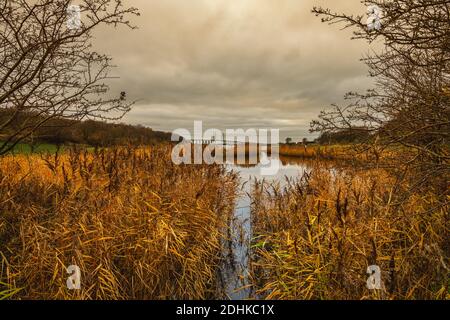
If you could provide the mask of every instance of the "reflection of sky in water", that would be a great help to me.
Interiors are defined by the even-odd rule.
[[[230,164],[226,165],[228,169],[239,173],[243,187],[236,203],[234,215],[234,222],[232,225],[232,246],[235,269],[226,266],[224,272],[225,290],[231,300],[240,300],[252,297],[251,287],[240,289],[248,284],[248,279],[249,247],[252,235],[251,232],[251,212],[250,208],[251,200],[248,194],[251,190],[252,182],[255,178],[258,180],[263,180],[267,182],[278,182],[282,187],[286,182],[286,177],[290,179],[295,179],[301,176],[308,168],[304,163],[287,164],[285,161],[285,164],[280,163],[280,169],[275,175],[269,176],[262,176],[261,171],[262,165],[250,166],[241,166]],[[240,241],[242,231],[243,233],[243,242]]]

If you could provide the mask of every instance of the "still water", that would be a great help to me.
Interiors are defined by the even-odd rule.
[[[230,240],[226,245],[227,249],[224,255],[225,264],[222,269],[222,279],[227,297],[232,300],[240,300],[252,298],[254,296],[249,279],[249,270],[250,248],[252,236],[251,215],[251,199],[249,195],[255,179],[272,183],[279,183],[281,188],[286,182],[286,178],[293,180],[297,179],[302,176],[305,171],[309,171],[309,167],[306,162],[295,158],[285,158],[281,157],[280,169],[276,175],[270,176],[262,176],[260,172],[261,170],[261,165],[249,166],[241,166],[234,164],[228,164],[227,169],[239,173],[241,185],[239,194],[235,206],[233,219],[230,223]]]

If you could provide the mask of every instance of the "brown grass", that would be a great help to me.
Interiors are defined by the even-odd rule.
[[[60,154],[41,156],[7,156],[0,160],[0,298],[19,299],[205,299],[223,297],[219,276],[224,243],[237,189],[236,176],[215,165],[175,166],[170,159],[171,146],[159,146],[151,149],[130,149],[122,148],[89,152],[74,150]],[[258,297],[270,299],[448,299],[450,267],[449,213],[449,197],[439,198],[432,193],[422,192],[403,197],[409,186],[404,183],[398,185],[391,175],[381,169],[358,171],[347,168],[343,171],[333,168],[333,163],[326,161],[312,161],[313,171],[297,182],[289,182],[285,189],[262,182],[254,184],[252,215],[253,232],[251,274]],[[382,272],[383,289],[370,291],[366,287],[367,265],[380,265]],[[78,265],[82,273],[82,288],[78,291],[67,290],[68,265]]]
[[[358,172],[328,170],[322,164],[315,167],[310,175],[306,175],[297,183],[290,183],[284,191],[274,185],[260,184],[255,185],[252,213],[254,232],[252,274],[255,288],[259,297],[269,299],[449,299],[450,252],[449,229],[449,198],[439,199],[431,193],[413,194],[405,201],[400,201],[400,197],[408,186],[399,187],[388,173],[381,170]],[[369,265],[381,266],[383,290],[367,290],[366,285],[367,276],[366,271]]]
[[[285,144],[280,145],[279,153],[281,156],[292,157],[296,157],[308,159],[312,158],[329,159],[345,158],[350,156],[348,150],[347,146],[335,145],[329,145],[331,146],[323,145],[308,145],[305,149],[305,146],[301,145],[291,144],[289,145]]]
[[[220,264],[221,240],[226,218],[232,211],[236,187],[236,177],[219,166],[174,166],[170,159],[170,147],[158,147],[153,149],[132,150],[124,148],[91,153],[75,151],[61,155],[43,157],[35,156],[11,156],[0,159],[0,288],[4,298],[27,299],[204,299],[216,296],[218,291],[216,278]],[[82,273],[82,288],[77,292],[66,289],[68,265],[78,265]]]

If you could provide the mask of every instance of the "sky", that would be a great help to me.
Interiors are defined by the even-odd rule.
[[[130,20],[139,28],[135,30],[124,28],[102,28],[96,32],[93,42],[96,50],[111,56],[116,67],[110,75],[120,77],[110,82],[112,93],[126,91],[128,99],[137,101],[132,110],[123,118],[122,122],[143,125],[158,130],[170,131],[180,128],[192,129],[195,120],[203,121],[203,128],[230,129],[267,128],[280,129],[280,138],[292,137],[296,142],[305,137],[312,138],[316,135],[309,133],[310,121],[316,118],[321,110],[328,108],[334,103],[344,103],[343,95],[349,91],[364,91],[372,86],[372,81],[367,75],[367,67],[360,61],[369,51],[368,43],[358,40],[350,40],[351,30],[341,30],[342,26],[323,23],[310,10],[315,6],[322,6],[341,12],[365,14],[366,8],[357,0],[125,0],[124,3],[139,8],[141,16]]]

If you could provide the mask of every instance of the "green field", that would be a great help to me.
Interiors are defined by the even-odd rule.
[[[10,152],[10,153],[15,154],[21,154],[42,153],[55,153],[58,147],[54,144],[46,143],[39,144],[34,146],[34,150],[29,143],[18,143]],[[64,149],[64,146],[62,146],[61,149]]]
[[[22,144],[17,144],[10,152],[10,153],[15,154],[22,154],[43,153],[55,153],[57,149],[57,147],[55,144],[51,144],[45,143],[35,145],[33,149],[30,144],[24,143],[20,143]],[[64,149],[64,146],[62,146],[61,149]],[[1,142],[0,142],[1,145],[3,143]]]

